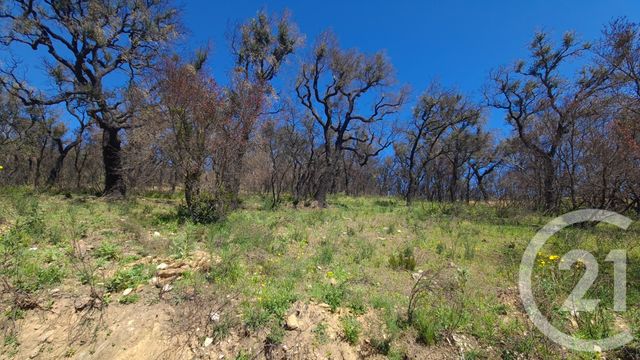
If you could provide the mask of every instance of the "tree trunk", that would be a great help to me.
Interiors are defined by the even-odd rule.
[[[122,174],[122,155],[121,142],[119,138],[119,128],[103,128],[103,140],[102,144],[104,168],[105,172],[105,183],[104,194],[105,196],[118,198],[126,196],[126,188]]]
[[[54,164],[49,173],[46,183],[48,187],[53,186],[56,182],[62,169],[67,153],[68,152],[64,152],[59,154]]]
[[[543,159],[543,170],[544,174],[543,185],[543,189],[544,211],[552,211],[555,207],[554,187],[555,177],[555,168],[553,163],[553,159],[551,157]]]
[[[331,175],[332,173],[331,169],[325,168],[322,172],[321,177],[320,175],[319,180],[318,186],[314,195],[314,200],[317,201],[319,206],[323,208],[327,206],[327,200],[326,202],[327,194],[332,184],[333,180]]]
[[[194,214],[193,212],[194,206],[194,199],[198,196],[199,190],[199,182],[200,174],[187,174],[184,181],[185,189],[185,200],[191,217],[193,218]]]

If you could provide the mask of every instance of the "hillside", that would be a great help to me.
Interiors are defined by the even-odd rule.
[[[182,220],[175,211],[181,196],[150,194],[124,201],[109,202],[92,196],[75,194],[37,194],[25,188],[3,188],[0,194],[0,252],[2,289],[2,359],[195,359],[449,359],[594,358],[602,355],[571,352],[554,344],[532,325],[522,307],[517,286],[518,269],[523,252],[532,236],[551,218],[497,204],[443,204],[417,202],[410,208],[394,198],[332,196],[327,209],[281,207],[275,210],[265,209],[259,197],[244,198],[243,207],[216,224],[200,225]],[[612,266],[601,265],[600,274],[589,295],[602,295],[600,311],[572,316],[557,310],[579,278],[579,271],[571,274],[557,270],[556,260],[569,249],[583,248],[602,260],[611,249],[626,245],[629,261],[628,284],[637,284],[638,225],[624,232],[602,226],[567,229],[551,240],[540,253],[534,275],[534,289],[540,308],[560,328],[581,338],[601,338],[625,328],[637,329],[640,320],[638,287],[628,287],[628,311],[622,314],[610,312]],[[603,357],[638,358],[635,342]]]

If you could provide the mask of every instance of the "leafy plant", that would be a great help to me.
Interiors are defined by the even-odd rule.
[[[400,253],[396,254],[392,254],[389,259],[389,264],[392,269],[399,270],[399,269],[403,270],[414,271],[416,267],[416,261],[414,257],[414,253],[412,248],[408,247]]]
[[[346,316],[341,319],[342,328],[345,340],[352,345],[357,345],[362,329],[361,325],[355,317],[351,316]]]

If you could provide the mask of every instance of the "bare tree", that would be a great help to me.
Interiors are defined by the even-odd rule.
[[[320,206],[326,206],[326,196],[339,175],[341,157],[346,150],[356,154],[362,166],[370,159],[391,145],[390,136],[375,127],[381,124],[401,107],[405,98],[405,91],[393,91],[393,70],[391,65],[382,53],[367,56],[354,50],[340,50],[332,34],[326,32],[320,38],[314,48],[311,59],[302,65],[296,85],[296,92],[299,100],[320,129],[323,162],[318,178],[318,185],[313,196]],[[372,104],[369,110],[365,104]]]
[[[154,1],[120,0],[98,1],[83,0],[78,1],[15,0],[0,12],[0,18],[6,22],[0,40],[5,46],[24,45],[36,51],[43,47],[48,55],[46,65],[49,76],[58,89],[55,93],[47,95],[34,91],[17,75],[17,63],[2,69],[1,81],[5,88],[28,105],[52,105],[71,100],[80,100],[86,102],[88,115],[103,131],[102,146],[105,178],[104,193],[113,196],[124,196],[125,185],[121,171],[122,165],[120,131],[128,127],[134,110],[128,106],[128,96],[138,75],[147,68],[156,57],[161,46],[175,35],[177,11],[166,0]]]
[[[456,128],[463,129],[478,122],[480,115],[480,108],[467,100],[460,94],[450,90],[445,90],[439,85],[434,83],[420,97],[413,111],[413,117],[409,127],[401,131],[405,137],[404,141],[397,144],[395,148],[399,162],[402,166],[407,183],[404,195],[407,204],[411,204],[429,163],[445,153],[448,149],[443,145],[444,139],[452,133]]]
[[[523,145],[539,159],[542,165],[542,206],[547,211],[555,209],[558,199],[556,191],[558,152],[575,121],[590,111],[589,100],[607,85],[610,71],[605,67],[594,65],[584,67],[575,80],[565,75],[562,68],[570,59],[581,56],[590,48],[590,44],[577,42],[573,33],[566,33],[560,45],[554,48],[546,33],[537,33],[530,46],[530,60],[528,65],[523,61],[518,62],[512,69],[503,68],[491,74],[492,89],[486,92],[488,105],[506,111],[506,120],[514,129]]]

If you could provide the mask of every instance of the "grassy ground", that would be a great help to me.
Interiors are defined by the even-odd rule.
[[[182,311],[198,301],[216,301],[222,319],[193,333],[196,343],[209,336],[215,348],[234,338],[234,356],[239,359],[266,356],[270,350],[286,343],[291,331],[286,329],[288,316],[302,304],[319,304],[335,317],[338,337],[327,335],[330,324],[319,321],[310,325],[310,346],[320,348],[336,341],[353,348],[357,357],[404,358],[503,358],[599,358],[598,354],[572,352],[557,346],[532,326],[521,306],[516,282],[520,260],[528,241],[550,218],[534,213],[492,204],[456,205],[421,202],[409,208],[395,198],[333,197],[327,209],[294,209],[286,206],[270,211],[258,197],[246,199],[243,207],[218,224],[202,225],[181,221],[176,214],[179,197],[154,194],[120,202],[108,202],[91,196],[38,194],[22,189],[0,189],[1,274],[6,286],[2,297],[4,338],[2,352],[8,357],[21,355],[20,324],[31,312],[46,311],[55,305],[56,293],[79,289],[97,292],[107,307],[148,306],[162,301]],[[640,319],[637,263],[640,226],[634,224],[627,232],[604,226],[570,228],[553,237],[539,256],[534,275],[534,290],[539,306],[558,328],[582,338],[602,338],[628,327],[636,336]],[[592,252],[600,262],[600,275],[587,296],[603,298],[596,313],[573,316],[559,309],[583,271],[558,271],[556,257],[578,247]],[[188,259],[197,251],[209,252],[217,263],[205,271],[187,271],[174,282],[169,296],[144,290],[157,269],[153,259]],[[611,312],[613,267],[603,261],[611,248],[628,250],[628,312]],[[635,342],[607,357],[635,355]],[[411,293],[418,278],[424,286],[422,292]],[[265,347],[248,346],[245,337]],[[87,258],[77,254],[82,247],[91,255]],[[135,289],[131,294],[121,295],[126,288]],[[326,358],[340,358],[339,354],[326,354]],[[177,325],[189,328],[188,320]]]

